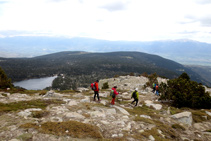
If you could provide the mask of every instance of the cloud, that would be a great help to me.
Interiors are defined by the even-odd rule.
[[[127,8],[127,4],[129,3],[124,3],[121,1],[117,1],[115,2],[106,4],[106,5],[99,7],[102,8],[103,8],[111,12],[115,11],[119,11],[124,10]]]
[[[0,5],[1,4],[9,3],[7,1],[0,1]]]
[[[29,31],[15,30],[0,30],[0,37],[7,37],[22,36],[49,36],[52,34],[49,32],[35,32]]]
[[[211,0],[194,0],[197,2],[195,3],[204,4],[211,4]]]
[[[47,0],[50,2],[62,2],[67,0]]]
[[[179,32],[179,34],[195,34],[200,32],[198,31],[182,31],[184,32]]]
[[[211,27],[211,17],[209,16],[210,17],[206,17],[199,19],[202,26]]]
[[[184,24],[193,23],[199,22],[201,26],[211,27],[211,16],[206,15],[208,16],[198,17],[189,15],[185,17],[190,20],[187,22],[183,22]]]

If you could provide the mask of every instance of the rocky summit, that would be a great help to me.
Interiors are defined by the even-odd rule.
[[[168,101],[160,101],[158,96],[153,93],[151,88],[144,85],[149,81],[147,77],[125,76],[121,76],[119,77],[100,80],[99,84],[100,88],[107,82],[108,82],[109,89],[100,89],[99,93],[101,101],[93,101],[93,91],[89,88],[80,88],[76,91],[24,91],[20,92],[4,91],[0,92],[0,139],[3,141],[56,141],[79,141],[86,140],[90,141],[99,140],[119,140],[134,141],[173,140],[189,141],[196,140],[206,141],[211,139],[211,109],[203,109],[197,110],[186,108],[182,108],[180,109],[170,106]],[[118,86],[117,91],[121,92],[117,97],[114,105],[110,105],[111,98],[110,95],[110,89],[114,86]],[[138,88],[139,96],[139,102],[137,107],[131,104],[132,100],[131,95],[135,88]],[[158,82],[159,83],[168,81],[162,78],[157,78]],[[206,87],[206,91],[210,91],[210,89]]]

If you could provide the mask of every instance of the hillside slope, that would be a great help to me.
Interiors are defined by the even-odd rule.
[[[112,77],[115,75],[123,75],[133,73],[141,74],[145,72],[149,74],[156,73],[161,76],[172,78],[176,77],[184,71],[188,73],[192,80],[208,85],[211,84],[203,79],[196,73],[180,64],[170,60],[162,58],[160,56],[143,53],[137,52],[120,52],[100,53],[78,52],[62,52],[31,58],[1,58],[0,65],[5,71],[10,78],[14,81],[17,81],[32,78],[36,78],[55,75],[56,74],[64,74],[67,79],[65,82],[70,82],[72,77],[81,76],[73,80],[78,81],[82,80],[87,82],[93,81],[93,79],[99,79],[103,78]],[[64,81],[59,78],[59,82]],[[73,81],[70,83],[74,83]]]
[[[183,109],[174,108],[158,100],[159,97],[152,93],[152,89],[148,87],[144,90],[143,87],[149,79],[145,77],[125,76],[121,76],[119,77],[100,80],[100,86],[104,82],[109,82],[110,88],[105,90],[100,90],[100,102],[93,101],[93,91],[85,88],[80,88],[76,91],[26,91],[13,93],[9,91],[4,92],[0,90],[0,136],[1,140],[31,140],[36,141],[53,140],[78,140],[82,141],[113,140],[123,140],[128,141],[141,140],[145,141],[154,140],[201,140],[205,141],[211,138],[210,130],[211,124],[211,110],[209,109],[196,110],[187,108]],[[109,95],[111,87],[117,82],[121,82],[117,90],[121,92],[117,97],[114,107],[110,105],[111,98]],[[131,94],[135,87],[139,87],[139,103],[137,107],[131,104]],[[167,80],[159,78],[158,82],[165,81]]]

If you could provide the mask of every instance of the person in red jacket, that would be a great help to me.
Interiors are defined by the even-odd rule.
[[[119,94],[116,90],[117,86],[115,86],[112,88],[114,95],[115,96],[112,96],[111,106],[112,105],[116,104],[115,103],[115,99],[118,94]]]
[[[99,80],[96,80],[94,83],[95,88],[94,91],[94,102],[96,98],[97,95],[98,101],[100,101],[99,94],[99,89],[98,84]]]

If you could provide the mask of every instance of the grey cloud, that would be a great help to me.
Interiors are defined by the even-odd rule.
[[[4,4],[9,2],[8,1],[0,1],[0,4]]]
[[[12,37],[13,36],[21,36],[30,35],[28,36],[32,35],[31,36],[35,35],[40,36],[44,35],[48,35],[51,33],[47,32],[32,32],[26,31],[12,30],[0,30],[0,36]]]
[[[67,0],[47,0],[50,2],[60,2],[65,1]]]
[[[202,18],[201,17],[200,22],[203,26],[207,26],[211,27],[211,17],[205,17],[207,18]]]
[[[183,22],[186,24],[188,23],[201,22],[199,23],[203,26],[210,26],[211,28],[211,16],[201,17],[197,17],[189,15],[184,18],[186,18],[190,20],[189,22]]]
[[[204,4],[211,4],[211,0],[194,0],[197,2],[195,3]]]
[[[1,30],[0,33],[0,35],[7,36],[13,36],[25,34],[29,34],[29,32],[25,31],[9,30]]]
[[[85,1],[83,0],[77,0],[81,3],[83,3]]]
[[[192,34],[199,33],[199,31],[182,31],[184,32],[179,32],[179,34]]]
[[[120,1],[116,1],[118,2],[111,3],[100,7],[103,8],[111,12],[114,11],[124,10],[128,7],[127,6],[126,7],[127,3],[124,3]]]

